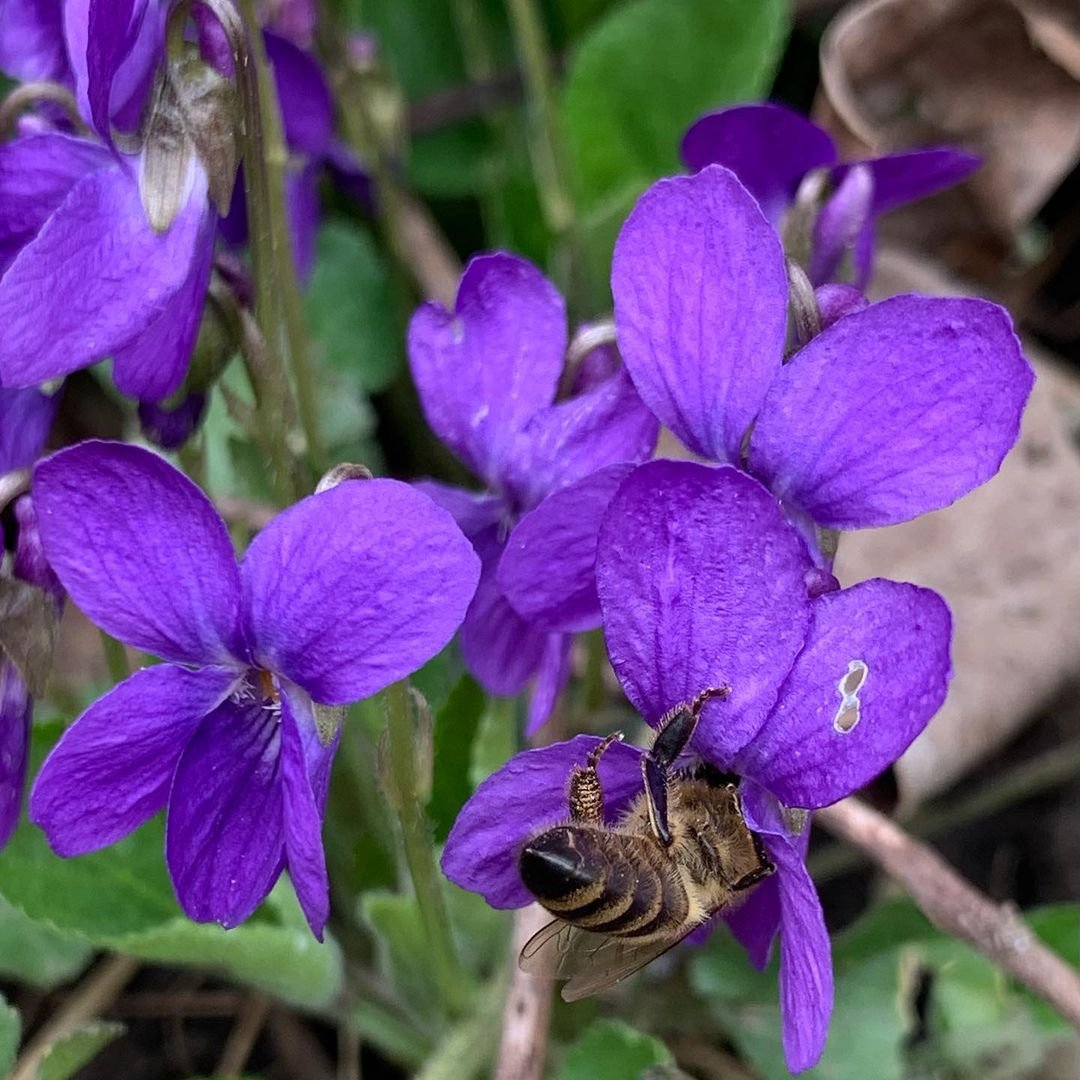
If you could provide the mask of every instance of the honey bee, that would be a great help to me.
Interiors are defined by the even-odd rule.
[[[584,766],[575,766],[569,782],[569,822],[546,828],[526,842],[519,856],[519,871],[526,887],[555,918],[525,944],[518,962],[529,973],[568,981],[561,991],[565,1001],[577,1000],[615,984],[659,956],[715,914],[740,902],[756,884],[775,871],[758,836],[746,826],[736,785],[710,766],[676,770],[675,763],[692,737],[705,701],[728,696],[728,687],[706,689],[688,705],[679,706],[664,717],[651,750],[642,757],[643,789],[614,826],[604,822],[603,797],[597,766],[602,755],[621,734],[608,735],[591,753]]]

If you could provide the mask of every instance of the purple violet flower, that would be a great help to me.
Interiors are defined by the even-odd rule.
[[[336,736],[324,741],[315,723],[314,704],[342,705],[367,697],[415,670],[449,641],[463,616],[479,575],[478,559],[448,514],[419,492],[392,479],[349,481],[292,505],[257,535],[238,565],[227,530],[210,501],[187,477],[148,451],[119,443],[87,442],[53,455],[37,465],[32,484],[44,551],[64,587],[87,616],[118,640],[166,661],[139,670],[89,707],[64,734],[45,762],[31,793],[30,813],[59,855],[73,856],[114,843],[167,805],[166,857],[179,902],[190,918],[235,926],[251,914],[286,867],[313,932],[321,938],[330,902],[320,833]]]
[[[653,726],[674,706],[689,703],[705,688],[728,686],[730,696],[706,703],[692,746],[695,755],[739,776],[746,822],[761,838],[778,872],[753,890],[743,905],[727,915],[728,924],[758,967],[767,965],[774,939],[780,935],[780,997],[786,1057],[793,1072],[811,1067],[823,1051],[833,999],[830,946],[817,893],[804,865],[808,831],[791,832],[783,808],[816,809],[858,790],[900,756],[944,701],[949,677],[950,616],[944,601],[929,589],[878,579],[811,597],[806,585],[818,577],[806,547],[762,485],[732,467],[656,460],[635,469],[621,484],[604,518],[595,567],[611,662],[633,707]],[[480,893],[496,908],[520,907],[532,900],[517,871],[518,852],[533,833],[566,817],[569,773],[600,740],[580,735],[572,740],[521,753],[483,782],[462,810],[447,841],[442,868],[454,883]],[[607,819],[613,823],[641,789],[641,750],[618,743],[600,761]]]
[[[693,124],[683,138],[681,152],[684,162],[696,172],[714,163],[729,168],[756,199],[769,222],[778,229],[808,176],[819,172],[828,183],[828,194],[814,222],[807,273],[814,286],[834,278],[846,253],[853,257],[854,284],[862,290],[869,281],[873,257],[875,220],[883,214],[957,184],[979,167],[979,157],[948,147],[937,147],[840,164],[837,149],[830,136],[811,120],[781,105],[748,103],[706,115]]]
[[[0,847],[6,844],[18,823],[25,784],[33,698],[24,678],[11,658],[0,649]],[[56,410],[57,400],[33,388],[21,390],[0,390],[0,477],[33,464],[45,444]],[[13,503],[17,528],[13,557],[10,568],[11,578],[46,592],[58,615],[63,599],[63,591],[41,553],[36,519],[29,496],[21,494]]]
[[[81,0],[65,7],[62,28],[51,5],[8,0],[4,35],[0,40],[0,65],[23,74],[36,66],[73,85],[83,116],[100,139],[36,129],[0,147],[0,318],[6,329],[0,344],[0,385],[25,388],[112,356],[115,383],[123,393],[154,402],[170,396],[182,382],[200,322],[211,266],[216,215],[209,203],[207,174],[196,160],[189,167],[179,214],[162,235],[151,229],[139,192],[139,158],[120,153],[113,141],[113,128],[134,128],[161,53],[165,5],[149,0]],[[68,57],[67,74],[55,70],[61,56]]]
[[[578,396],[555,403],[567,342],[565,306],[554,286],[529,262],[501,252],[473,258],[463,272],[454,313],[432,301],[414,314],[408,333],[409,360],[424,412],[432,429],[487,486],[478,494],[425,481],[422,488],[451,512],[480,555],[483,566],[480,583],[461,630],[461,645],[467,668],[490,694],[515,695],[535,678],[526,728],[530,733],[544,724],[568,678],[571,632],[599,626],[599,607],[591,574],[600,519],[610,497],[631,466],[651,454],[659,428],[622,369]],[[567,593],[548,587],[548,566],[529,564],[521,574],[512,564],[506,577],[504,551],[530,547],[531,514],[543,505],[552,565],[564,560],[585,569],[586,585]],[[511,591],[529,601],[527,612],[519,613],[507,597]]]
[[[713,165],[692,176],[661,180],[644,194],[622,228],[615,248],[612,277],[617,337],[624,362],[643,400],[686,446],[706,459],[742,465],[770,488],[791,515],[837,531],[895,524],[948,505],[994,475],[1018,436],[1020,418],[1034,379],[1005,309],[982,299],[898,296],[858,309],[848,292],[832,290],[826,298],[832,324],[786,359],[788,286],[781,243],[753,197],[730,170]]]

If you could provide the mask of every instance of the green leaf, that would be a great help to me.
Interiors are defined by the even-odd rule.
[[[0,857],[0,896],[34,922],[84,944],[115,950],[157,962],[196,965],[213,969],[292,1001],[313,1006],[324,1004],[336,994],[342,979],[342,961],[335,943],[318,944],[298,915],[295,897],[281,898],[293,892],[288,881],[280,881],[271,899],[250,921],[233,930],[189,921],[180,913],[165,866],[162,820],[154,819],[120,842],[101,851],[65,860],[51,852],[42,832],[24,819]],[[34,769],[58,735],[58,725],[35,725],[33,747]]]
[[[562,1066],[557,1075],[558,1080],[628,1080],[640,1077],[646,1070],[659,1065],[667,1065],[673,1062],[672,1054],[662,1042],[618,1020],[597,1020],[567,1050]]]
[[[8,1075],[16,1057],[21,1035],[21,1022],[19,1012],[8,1004],[4,998],[0,995],[0,1075]]]
[[[319,231],[314,269],[306,294],[306,314],[319,356],[328,365],[348,377],[368,394],[384,390],[402,370],[404,358],[402,337],[395,316],[396,302],[389,270],[369,230],[358,224],[340,219],[333,219],[324,223]]]
[[[21,912],[0,900],[0,974],[42,989],[49,989],[75,978],[88,964],[93,952],[92,948],[84,942],[33,922]]]
[[[60,1038],[49,1047],[38,1068],[37,1080],[68,1080],[105,1047],[126,1031],[122,1023],[95,1020],[87,1023]]]
[[[458,813],[473,790],[469,782],[469,768],[473,744],[486,704],[485,693],[470,676],[465,675],[459,681],[435,717],[434,738],[434,776],[432,794],[428,809],[434,827],[436,842],[445,841]]]
[[[436,1015],[439,1010],[438,996],[431,972],[427,941],[418,907],[414,897],[374,889],[361,897],[361,909],[378,942],[381,967],[402,998],[420,1015]]]
[[[1044,943],[1060,955],[1064,960],[1075,968],[1080,966],[1080,905],[1062,903],[1045,906],[1025,912],[1025,917],[1032,929]],[[1054,1008],[1042,999],[1023,989],[1038,1025],[1050,1031],[1063,1032],[1071,1030],[1069,1025]]]

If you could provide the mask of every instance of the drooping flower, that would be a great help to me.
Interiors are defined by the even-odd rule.
[[[408,338],[410,363],[425,414],[432,429],[487,487],[479,494],[427,482],[423,488],[452,513],[474,545],[483,563],[482,579],[461,631],[461,646],[468,669],[490,694],[514,695],[535,679],[528,719],[529,732],[541,726],[569,676],[570,632],[600,625],[595,586],[589,584],[569,595],[547,587],[548,565],[504,580],[501,561],[506,550],[529,546],[529,512],[545,504],[554,564],[564,559],[592,570],[600,518],[616,486],[632,465],[648,456],[656,442],[657,425],[621,369],[578,396],[555,402],[568,337],[563,299],[536,268],[518,257],[497,253],[474,258],[464,270],[454,313],[434,302],[422,306],[413,317]],[[524,618],[507,599],[509,588],[533,601]]]
[[[0,570],[0,590],[9,627],[0,650],[0,847],[8,841],[18,822],[25,784],[30,726],[34,704],[29,682],[40,682],[44,672],[35,669],[48,660],[43,645],[51,637],[51,625],[62,606],[63,592],[41,552],[35,516],[30,498],[26,494],[16,497],[13,508],[16,529],[11,562],[6,570]],[[31,466],[44,446],[56,409],[56,399],[33,388],[22,390],[0,390],[0,477]]]
[[[682,160],[695,172],[715,163],[731,170],[757,201],[768,220],[778,231],[807,179],[820,175],[826,189],[813,221],[807,272],[812,284],[821,285],[835,277],[846,254],[852,257],[853,284],[865,289],[872,268],[875,221],[883,214],[959,183],[979,167],[980,158],[952,147],[937,147],[887,155],[858,162],[840,163],[837,149],[829,134],[804,116],[777,104],[746,104],[711,113],[696,121],[682,138]]]
[[[343,705],[368,696],[415,670],[445,645],[460,624],[479,575],[478,559],[448,514],[409,486],[389,479],[348,481],[285,510],[257,535],[238,565],[224,524],[207,498],[188,478],[148,451],[118,443],[88,442],[60,452],[38,463],[32,486],[45,554],[74,602],[109,635],[165,661],[139,670],[89,707],[64,734],[45,762],[33,788],[29,811],[59,855],[73,856],[114,843],[167,805],[166,858],[180,904],[191,918],[234,926],[251,914],[286,867],[312,930],[320,937],[330,905],[320,830],[336,737],[318,729],[316,705]]]
[[[730,687],[728,698],[706,703],[692,745],[694,755],[739,776],[747,824],[761,837],[776,870],[728,919],[756,965],[765,967],[776,935],[780,940],[780,997],[787,1062],[795,1072],[812,1066],[823,1050],[832,1004],[832,975],[829,942],[816,892],[805,867],[806,831],[792,833],[783,808],[817,809],[853,793],[893,762],[925,726],[944,700],[949,676],[950,616],[940,596],[916,586],[878,579],[811,597],[806,586],[818,578],[806,547],[762,485],[732,467],[658,460],[636,468],[621,484],[603,520],[595,568],[611,664],[632,704],[651,725],[709,688]],[[580,735],[576,739],[520,754],[478,788],[456,821],[444,851],[443,868],[453,882],[481,893],[495,907],[520,907],[532,899],[516,870],[520,848],[536,831],[567,816],[567,784],[573,764],[581,764],[599,739]],[[599,763],[608,820],[613,822],[641,789],[641,750],[615,744]]]
[[[793,518],[806,517],[821,526],[841,530],[895,524],[947,505],[993,476],[1018,435],[1021,414],[1034,379],[1004,308],[981,299],[896,296],[840,317],[785,361],[788,286],[781,243],[756,202],[731,171],[714,164],[693,176],[661,180],[643,195],[621,231],[615,249],[612,278],[618,343],[627,368],[643,400],[689,449],[710,460],[741,464],[773,490]]]
[[[207,172],[193,155],[179,186],[176,217],[161,234],[152,228],[139,191],[142,156],[120,151],[113,130],[132,131],[137,125],[156,68],[161,61],[166,6],[153,0],[84,0],[66,6],[61,23],[50,5],[9,0],[4,19],[12,18],[0,43],[0,63],[7,71],[24,75],[36,69],[72,87],[91,135],[84,137],[38,124],[0,149],[0,315],[6,330],[0,345],[0,386],[32,386],[111,356],[117,388],[144,401],[167,398],[181,383],[197,333],[208,284],[217,216],[209,202]]]

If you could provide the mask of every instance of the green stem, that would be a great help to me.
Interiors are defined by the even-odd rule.
[[[397,808],[404,844],[405,857],[431,954],[432,971],[442,999],[450,1012],[461,1012],[467,995],[468,979],[460,965],[450,934],[450,924],[442,893],[431,829],[419,797],[415,753],[415,734],[408,684],[403,680],[391,685],[385,692],[389,757],[389,781],[394,786],[393,801]]]
[[[529,108],[531,132],[530,143],[542,207],[547,224],[556,238],[564,238],[574,226],[574,208],[567,179],[558,124],[551,58],[545,29],[536,0],[506,0],[519,57],[522,64]]]
[[[485,988],[475,1012],[450,1030],[428,1059],[422,1070],[416,1076],[416,1080],[470,1080],[481,1072],[494,1055],[500,1023],[500,1017],[507,990],[505,974],[497,977]]]
[[[279,349],[284,341],[296,386],[299,414],[309,455],[316,472],[320,472],[324,463],[319,429],[313,361],[304,319],[292,250],[284,194],[284,176],[288,159],[273,77],[254,9],[254,0],[238,0],[247,31],[248,63],[245,70],[245,127],[244,170],[250,240],[256,283],[256,314],[268,346],[278,362],[276,366],[281,376],[280,401],[288,401],[289,393]]]
[[[110,676],[115,684],[128,678],[131,672],[125,648],[123,644],[102,630],[99,632]]]

